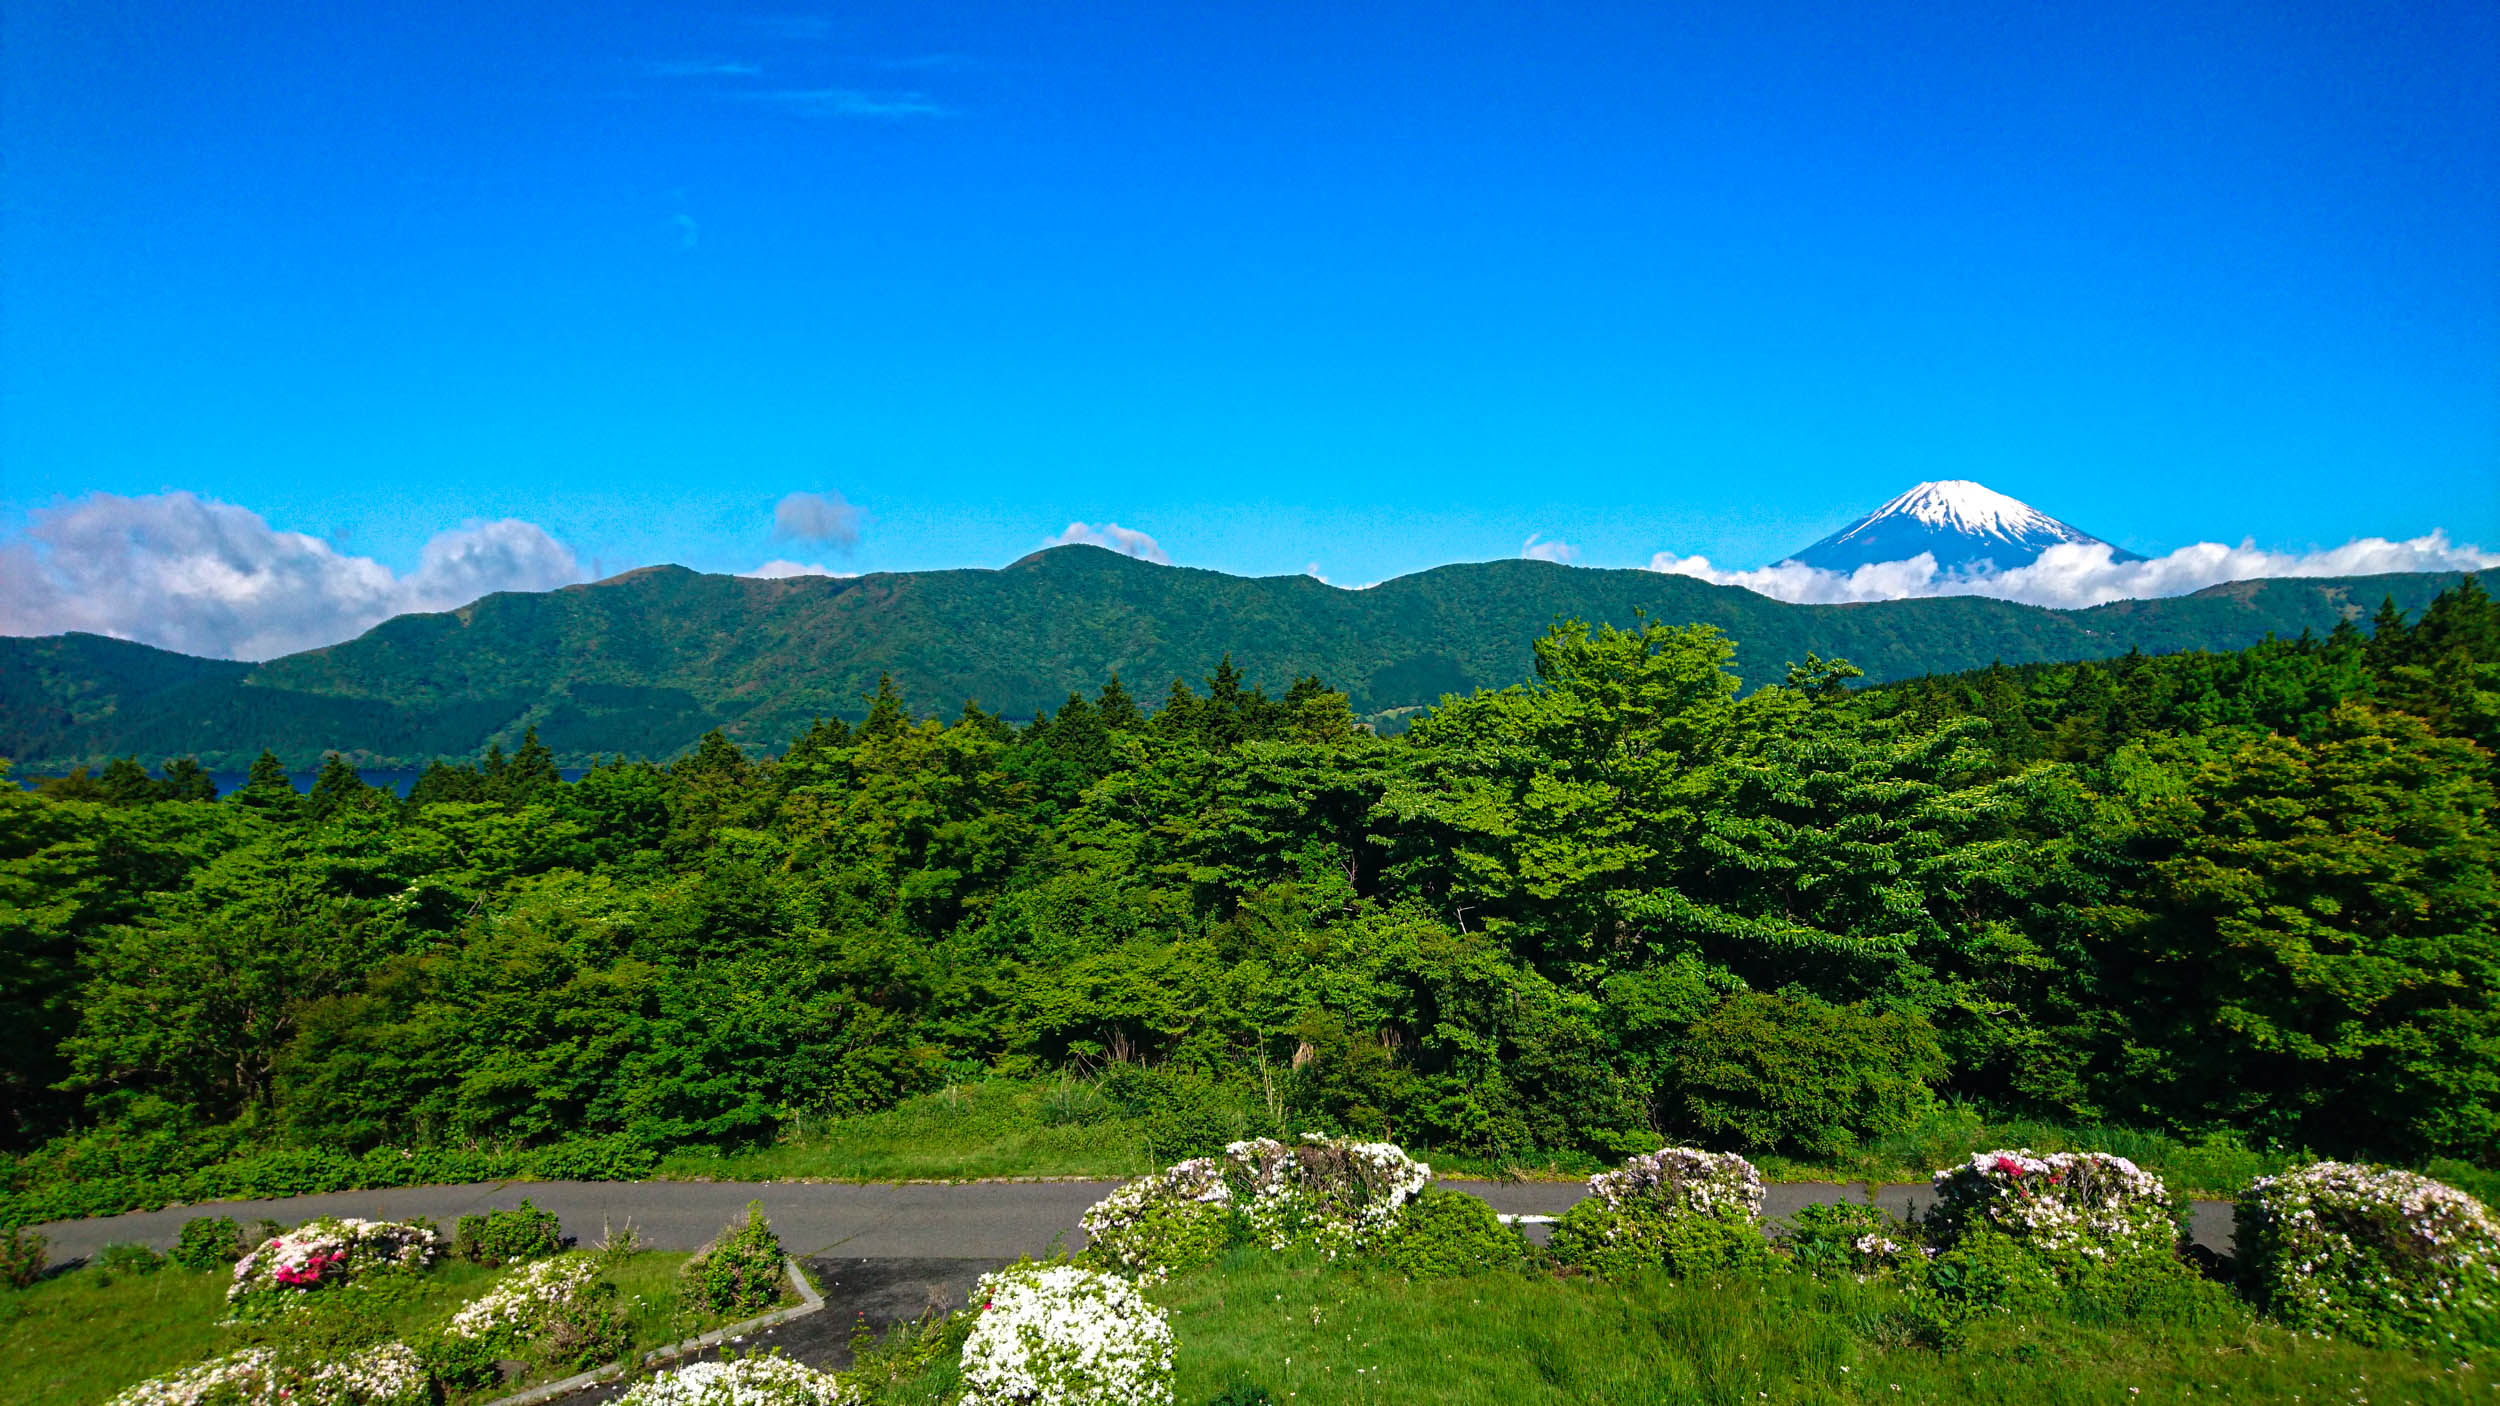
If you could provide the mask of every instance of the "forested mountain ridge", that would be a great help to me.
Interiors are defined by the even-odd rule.
[[[2244,582],[2182,597],[2063,612],[1972,597],[1840,606],[1799,606],[1678,576],[1517,560],[1447,566],[1348,592],[1302,576],[1251,578],[1143,562],[1077,545],[1037,553],[1005,568],[757,580],[659,566],[556,592],[495,594],[454,612],[395,617],[352,641],[255,665],[205,660],[86,635],[0,641],[0,754],[39,771],[116,757],[194,755],[213,769],[239,768],[265,747],[300,767],[335,749],[362,765],[408,764],[514,746],[530,726],[567,763],[600,754],[675,756],[715,725],[745,746],[781,747],[817,716],[856,717],[883,674],[914,699],[974,699],[1003,716],[1027,717],[1116,674],[1147,700],[1228,652],[1252,684],[1274,691],[1309,673],[1346,690],[1358,715],[1392,718],[1448,694],[1527,678],[1531,642],[1558,618],[1712,623],[1738,641],[1737,674],[1753,687],[1809,653],[1850,658],[1875,682],[1976,667],[2245,646],[2268,634],[2322,632],[2389,597],[2414,611],[2459,578],[2443,574]]]

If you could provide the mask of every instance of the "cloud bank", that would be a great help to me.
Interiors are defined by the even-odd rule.
[[[1846,574],[1787,562],[1751,570],[1731,571],[1715,568],[1706,557],[1659,552],[1647,569],[1745,588],[1776,599],[1797,603],[1846,603],[1948,595],[1986,596],[2057,608],[2079,608],[2118,600],[2178,596],[2230,581],[2275,577],[2353,576],[2396,572],[2475,571],[2500,567],[2500,554],[2450,542],[2442,530],[2411,539],[2360,538],[2336,548],[2297,554],[2266,551],[2247,541],[2236,547],[2211,542],[2190,545],[2154,559],[2118,562],[2106,543],[2055,545],[2028,566],[2001,572],[1968,574],[1940,571],[1932,553],[1897,562],[1869,564]]]
[[[774,515],[774,537],[779,540],[813,543],[847,551],[856,546],[859,536],[859,512],[837,493],[794,492],[786,496],[776,504]]]
[[[856,572],[836,571],[821,563],[810,563],[775,558],[739,575],[755,579],[781,579],[808,576],[847,578],[858,576]]]
[[[1521,558],[1559,563],[1570,563],[1576,561],[1579,555],[1579,549],[1561,540],[1540,540],[1541,534],[1531,533],[1523,543],[1519,554]]]
[[[100,493],[32,515],[24,536],[0,545],[0,634],[35,635],[82,630],[200,655],[255,660],[344,641],[394,614],[448,610],[498,590],[541,591],[583,579],[575,555],[534,524],[506,519],[440,533],[424,546],[417,569],[404,576],[369,558],[345,555],[318,538],[274,529],[248,509],[181,492],[133,497]]]
[[[1165,565],[1171,564],[1171,558],[1152,536],[1142,531],[1123,527],[1115,522],[1109,522],[1098,527],[1076,520],[1060,533],[1044,542],[1043,547],[1077,544],[1088,544],[1103,547],[1131,557]]]

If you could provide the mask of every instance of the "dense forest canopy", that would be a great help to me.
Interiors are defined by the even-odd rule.
[[[0,1112],[19,1190],[66,1178],[160,1172],[260,1150],[749,1143],[803,1112],[869,1110],[950,1079],[1117,1064],[1179,1091],[1252,1084],[1280,1122],[1520,1158],[1559,1149],[1615,1156],[1669,1138],[1814,1154],[1890,1128],[1934,1097],[2395,1159],[2500,1157],[2500,923],[2493,752],[2500,744],[2500,608],[2470,578],[2422,611],[2249,649],[1970,672],[1859,690],[1850,664],[1806,656],[1776,685],[1739,697],[1729,641],[1708,626],[1563,624],[1536,642],[1532,683],[1446,699],[1403,737],[1377,737],[1317,678],[1269,696],[1225,662],[1149,706],[1116,681],[1016,727],[974,707],[931,719],[882,686],[857,725],[825,720],[770,760],[713,735],[669,765],[611,759],[569,784],[534,738],[477,766],[435,765],[403,803],[336,762],[300,797],[270,757],[229,796],[184,762],[0,793]]]

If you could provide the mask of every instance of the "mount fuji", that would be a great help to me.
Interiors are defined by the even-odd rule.
[[[1907,560],[1931,552],[1941,573],[1976,573],[2011,570],[2032,563],[2049,547],[2064,543],[2108,546],[2115,561],[2141,561],[2140,555],[2120,549],[2013,498],[1966,479],[1919,483],[1844,529],[1792,555],[1791,562],[1845,574],[1865,565]]]

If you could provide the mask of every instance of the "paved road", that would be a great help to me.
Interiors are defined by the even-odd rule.
[[[794,1183],[620,1182],[553,1181],[417,1187],[214,1204],[42,1225],[54,1263],[85,1257],[111,1242],[134,1242],[169,1248],[184,1221],[196,1216],[228,1214],[245,1223],[264,1217],[289,1224],[324,1215],[395,1219],[423,1215],[447,1229],[458,1216],[530,1202],[561,1217],[564,1233],[588,1245],[627,1223],[654,1248],[691,1251],[758,1199],[790,1252],[803,1258],[994,1260],[1045,1252],[1056,1238],[1073,1250],[1085,1242],[1077,1218],[1118,1182],[1082,1181],[880,1185]],[[1585,1194],[1583,1182],[1444,1182],[1477,1195],[1503,1213],[1558,1215]],[[1782,1183],[1768,1187],[1765,1215],[1781,1220],[1803,1205],[1859,1199],[1866,1191],[1860,1184]],[[2229,1252],[2233,1211],[2227,1202],[2198,1202],[2193,1238],[2217,1252]],[[1896,1214],[1923,1208],[1933,1195],[1927,1184],[1877,1187],[1879,1203]]]

